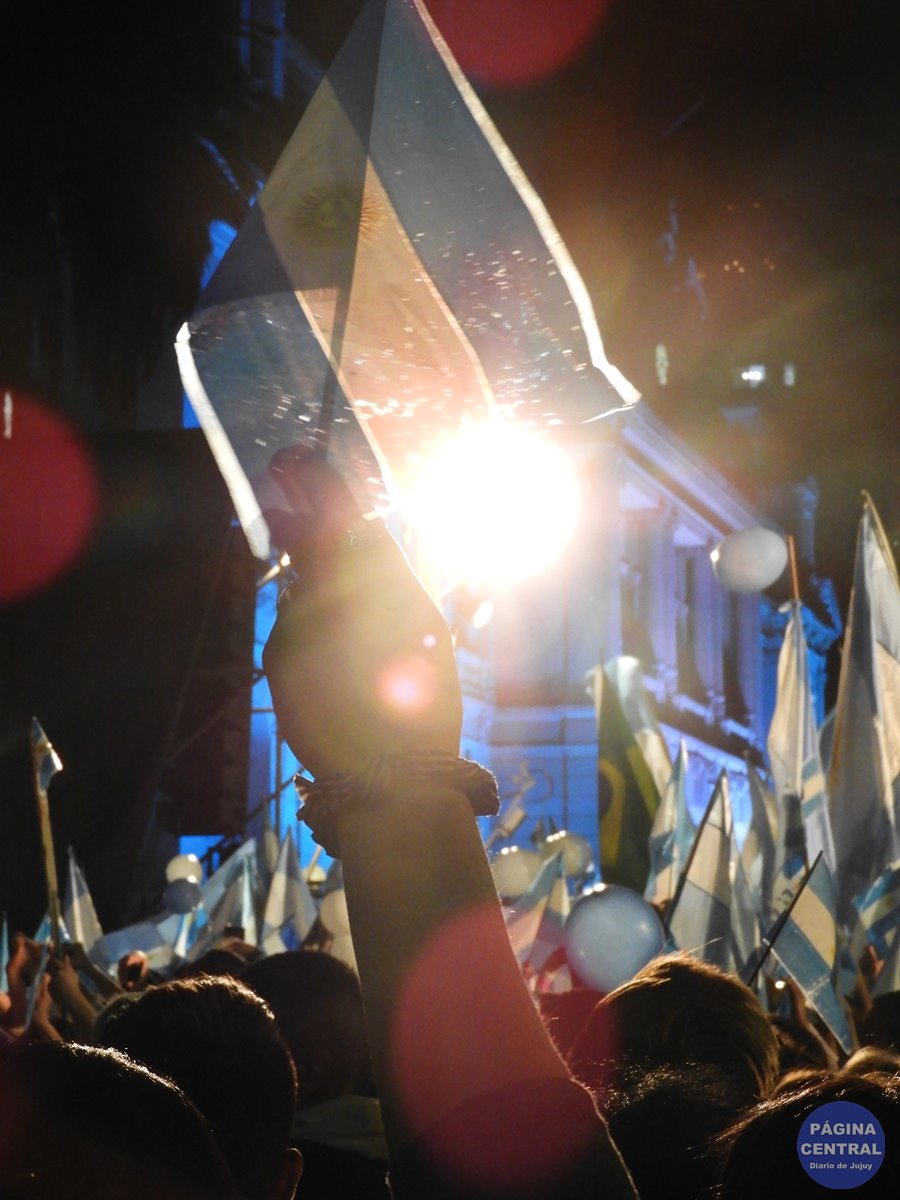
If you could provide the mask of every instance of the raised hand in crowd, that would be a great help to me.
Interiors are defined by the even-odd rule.
[[[450,633],[387,531],[363,521],[344,483],[325,463],[304,456],[280,455],[272,471],[295,516],[268,513],[275,536],[288,551],[298,578],[282,603],[264,657],[277,715],[288,743],[315,782],[306,788],[302,815],[326,850],[340,857],[357,962],[364,995],[371,1051],[391,1157],[391,1182],[398,1200],[414,1197],[634,1196],[632,1183],[587,1092],[573,1081],[545,1031],[513,955],[474,813],[494,811],[496,784],[480,767],[458,760],[461,702]]]

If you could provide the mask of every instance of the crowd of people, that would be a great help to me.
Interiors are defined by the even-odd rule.
[[[266,648],[265,664],[282,730],[315,781],[304,796],[303,818],[340,861],[358,969],[314,948],[264,955],[233,936],[167,977],[148,971],[138,955],[122,961],[116,981],[92,970],[77,946],[49,952],[20,934],[13,938],[6,991],[0,994],[0,1197],[206,1197],[421,1200],[727,1199],[822,1194],[797,1153],[800,1126],[820,1107],[840,1101],[861,1106],[881,1128],[880,1151],[859,1168],[868,1199],[900,1192],[900,995],[885,995],[861,1010],[854,1053],[842,1052],[796,989],[786,988],[791,1015],[770,1012],[739,979],[685,954],[661,955],[606,996],[583,986],[535,997],[514,956],[474,813],[490,808],[491,779],[457,758],[461,707],[449,633],[389,535],[363,525],[344,485],[322,463],[288,457],[273,464],[275,479],[300,521],[268,514],[297,571]],[[385,675],[400,670],[414,689],[385,689]]]

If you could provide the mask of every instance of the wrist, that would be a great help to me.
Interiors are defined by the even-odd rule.
[[[496,777],[483,766],[441,750],[384,753],[376,757],[359,773],[341,773],[311,781],[300,776],[295,777],[295,785],[302,804],[297,817],[310,827],[313,839],[333,857],[340,857],[339,827],[362,813],[383,815],[387,807],[413,805],[418,810],[424,805],[443,804],[448,792],[465,796],[475,816],[495,815],[500,807]]]

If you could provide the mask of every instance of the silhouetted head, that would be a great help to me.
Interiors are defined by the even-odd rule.
[[[238,1200],[238,1192],[204,1118],[176,1085],[115,1051],[71,1044],[19,1041],[0,1041],[0,1194],[7,1200],[58,1200],[62,1196],[89,1197],[93,1200],[160,1200]]]
[[[340,1095],[371,1092],[372,1088],[364,1009],[358,977],[351,967],[330,955],[314,950],[296,950],[271,955],[248,966],[241,978],[270,1006],[296,1063],[299,1090],[298,1107],[306,1107]]]
[[[207,1119],[244,1197],[250,1200],[266,1200],[281,1193],[296,1093],[296,1077],[291,1056],[265,1003],[239,980],[226,976],[202,976],[164,983],[134,996],[116,997],[97,1017],[95,1040],[117,1049],[176,1081]]]
[[[597,1004],[575,1042],[568,1061],[575,1075],[598,1095],[609,1089],[623,1088],[636,1070],[699,1065],[716,1068],[721,1084],[730,1088],[736,1112],[770,1093],[778,1073],[778,1045],[764,1009],[747,986],[715,967],[684,954],[656,957],[631,980],[612,991]]]
[[[641,1200],[695,1200],[706,1195],[716,1181],[717,1161],[714,1153],[715,1139],[733,1123],[736,1113],[732,1087],[721,1079],[718,1068],[707,1065],[664,1067],[648,1070],[642,1064],[619,1090],[606,1092],[599,1103],[615,1143],[630,1172]]]
[[[843,1067],[843,1073],[867,1076],[873,1074],[879,1074],[900,1077],[900,1054],[875,1044],[870,1044],[860,1047],[848,1058]]]

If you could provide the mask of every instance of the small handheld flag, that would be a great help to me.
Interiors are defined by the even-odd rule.
[[[53,776],[62,769],[62,765],[47,735],[37,719],[33,717],[31,729],[31,748],[34,783],[48,901],[48,908],[51,930],[51,942],[54,953],[58,952],[60,943],[60,903],[58,879],[49,810],[48,787]]]

